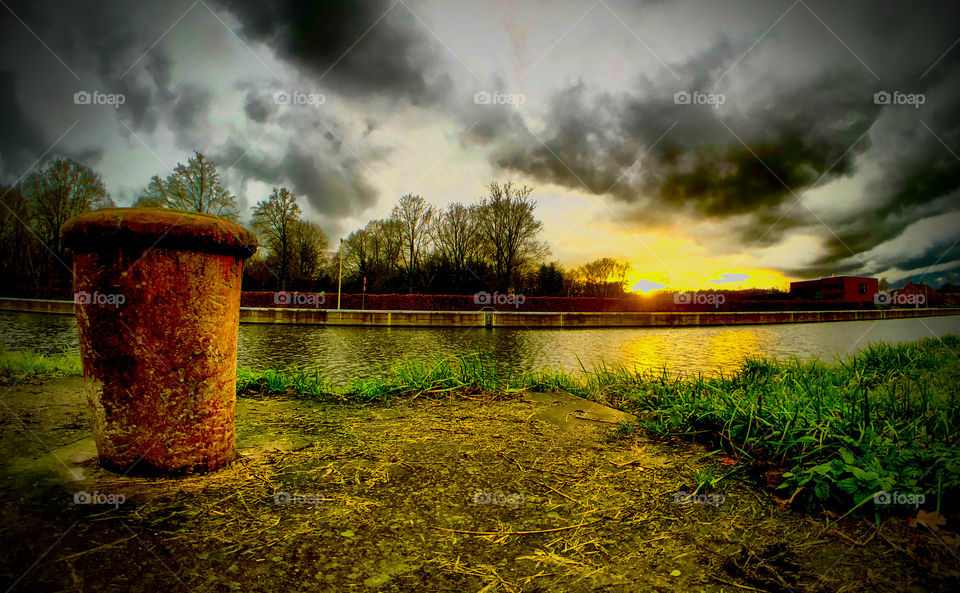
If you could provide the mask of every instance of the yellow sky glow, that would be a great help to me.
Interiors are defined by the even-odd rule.
[[[698,244],[690,238],[666,233],[646,233],[636,241],[641,244],[636,256],[624,258],[632,264],[627,276],[627,289],[632,290],[639,281],[645,280],[665,285],[663,290],[678,290],[683,291],[716,289],[731,290],[776,288],[787,291],[791,280],[781,272],[754,264],[749,256],[741,253],[711,254],[708,248]],[[716,283],[709,280],[723,280],[722,274],[745,274],[750,277],[741,281]]]
[[[770,253],[763,250],[731,251],[732,244],[714,245],[704,238],[691,236],[697,229],[681,226],[640,229],[626,221],[605,219],[604,213],[580,196],[570,193],[548,197],[554,209],[544,210],[545,236],[553,251],[553,255],[570,270],[601,257],[611,257],[630,263],[625,290],[632,292],[644,292],[636,284],[642,280],[664,285],[663,290],[684,291],[718,289],[731,290],[775,288],[788,291],[791,278],[769,267],[769,262],[783,260],[784,253]],[[711,279],[722,279],[722,274],[746,274],[750,278],[737,282],[711,283]],[[789,248],[788,253],[803,253],[806,246],[798,245]]]

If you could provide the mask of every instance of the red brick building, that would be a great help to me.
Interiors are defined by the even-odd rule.
[[[901,289],[894,291],[895,297],[918,297],[910,302],[911,305],[920,304],[918,305],[936,306],[944,304],[946,299],[936,290],[921,283],[919,284],[910,282]]]
[[[790,298],[803,300],[860,303],[873,303],[875,293],[879,293],[878,280],[874,278],[849,276],[837,276],[808,281],[790,282]]]

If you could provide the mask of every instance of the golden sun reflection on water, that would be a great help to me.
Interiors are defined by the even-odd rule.
[[[759,356],[769,351],[758,333],[752,329],[729,329],[721,332],[707,340],[705,349],[706,362],[705,366],[712,368],[718,367],[725,368],[737,365],[745,358]]]
[[[725,372],[738,367],[743,358],[761,356],[771,351],[770,336],[753,328],[709,329],[703,330],[698,334],[648,333],[623,343],[620,352],[620,359],[632,362],[626,365],[629,369],[634,366],[659,371],[668,360],[668,369],[672,374],[678,371],[691,372],[694,368],[709,374],[721,369]]]

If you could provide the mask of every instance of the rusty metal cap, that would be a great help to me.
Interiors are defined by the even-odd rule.
[[[258,242],[253,232],[237,224],[213,215],[152,208],[110,208],[79,214],[69,219],[61,229],[64,245],[78,252],[85,252],[123,248],[163,248],[229,255],[247,258],[257,250]]]

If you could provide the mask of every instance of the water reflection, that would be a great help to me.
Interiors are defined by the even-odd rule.
[[[915,319],[786,325],[695,328],[579,329],[572,330],[382,328],[269,325],[240,325],[238,364],[258,368],[306,369],[316,367],[332,382],[343,385],[352,379],[378,375],[399,360],[429,358],[482,351],[521,370],[560,369],[575,372],[602,364],[622,364],[630,368],[659,370],[665,366],[672,372],[709,374],[734,370],[745,356],[765,356],[779,358],[821,359],[827,363],[876,341],[900,342],[949,333],[960,334],[960,316]],[[0,311],[0,344],[10,349],[35,349],[42,352],[77,351],[76,325],[73,317]]]
[[[761,356],[770,351],[772,347],[770,336],[762,332],[757,332],[750,329],[739,328],[723,330],[707,341],[705,364],[697,365],[707,369],[718,368],[729,368],[745,358]]]
[[[656,361],[666,360],[672,350],[677,348],[676,336],[667,333],[658,334],[645,334],[639,335],[623,343],[618,358],[625,361],[631,361],[634,366],[651,368],[656,365]]]

